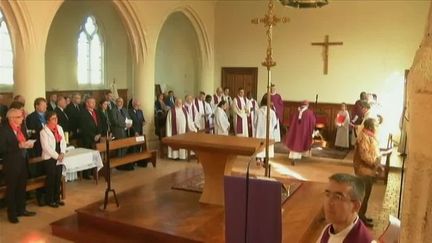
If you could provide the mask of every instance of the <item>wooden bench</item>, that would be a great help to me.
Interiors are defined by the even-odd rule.
[[[110,156],[111,152],[120,149],[132,147],[137,146],[141,146],[143,150],[139,152],[129,153],[121,157],[110,157],[110,168],[116,167],[122,165],[128,164],[133,162],[137,162],[141,160],[150,159],[153,167],[156,167],[157,151],[155,150],[147,150],[147,141],[145,136],[139,136],[137,137],[132,137],[114,140],[110,141],[109,146],[109,150],[107,153],[106,145],[105,141],[97,144],[96,145],[96,149],[100,152],[102,156]],[[141,137],[145,139],[137,139]],[[106,163],[106,159],[104,159],[104,163]]]
[[[33,178],[29,178],[27,181],[26,187],[26,191],[32,191],[40,188],[44,188],[45,186],[46,181],[46,177],[45,175]],[[41,157],[37,157],[29,159],[29,165],[40,163],[44,161]],[[65,196],[65,184],[64,179],[62,176],[61,187],[61,198],[63,199],[67,198]],[[4,198],[5,197],[6,187],[7,186],[3,185],[1,186],[0,187],[0,198]],[[0,166],[0,169],[2,169],[2,166]]]

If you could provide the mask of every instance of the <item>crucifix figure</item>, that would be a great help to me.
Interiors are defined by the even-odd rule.
[[[323,51],[324,67],[324,74],[327,75],[328,73],[328,60],[329,46],[336,45],[343,45],[343,42],[329,42],[329,35],[326,35],[325,37],[325,41],[323,42],[312,42],[311,45],[317,46],[321,46],[325,49]]]

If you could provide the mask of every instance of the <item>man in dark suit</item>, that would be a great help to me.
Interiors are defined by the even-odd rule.
[[[0,127],[0,154],[3,159],[3,171],[5,176],[6,190],[6,199],[8,220],[15,224],[19,222],[17,217],[22,216],[33,216],[37,213],[33,212],[27,211],[25,207],[25,200],[27,176],[27,163],[28,158],[26,149],[32,148],[33,144],[31,143],[26,143],[26,132],[24,127],[21,127],[24,118],[22,110],[11,108],[7,114],[7,119],[4,124]]]
[[[145,120],[143,112],[140,108],[140,102],[136,99],[132,99],[131,103],[131,107],[128,110],[129,115],[132,121],[132,126],[129,130],[130,132],[129,136],[131,137],[135,136],[139,136],[143,135],[143,127],[145,123]],[[145,161],[140,161],[136,163],[139,165],[137,166],[146,167],[147,167],[147,162]],[[141,146],[138,146],[131,148],[131,152],[139,152],[141,148]]]
[[[105,100],[108,101],[108,109],[109,111],[116,107],[116,105],[114,101],[113,102],[114,98],[113,95],[111,91],[107,91],[105,94]]]
[[[78,121],[79,127],[81,140],[83,148],[95,149],[96,143],[99,142],[101,135],[101,131],[100,127],[101,121],[97,114],[96,109],[96,100],[92,97],[87,97],[85,101],[85,109],[80,110],[79,119],[79,123]],[[84,170],[83,175],[84,179],[90,179],[91,170]]]
[[[67,115],[69,118],[69,130],[71,134],[70,137],[75,139],[79,139],[79,128],[80,116],[80,112],[83,108],[81,106],[81,95],[77,93],[73,94],[72,102],[66,107],[65,111]]]
[[[123,107],[124,103],[123,99],[121,98],[117,98],[116,101],[116,105],[109,113],[110,117],[111,129],[113,137],[116,139],[126,138],[127,136],[128,129],[130,128],[132,124],[128,123],[126,123],[126,119],[130,120],[130,118],[127,109]],[[119,169],[130,170],[134,169],[132,164],[127,164],[122,166],[116,167]],[[119,149],[118,152],[118,156],[120,157],[125,155],[127,151],[127,149]]]
[[[40,97],[35,99],[34,104],[35,111],[29,114],[26,118],[26,125],[28,130],[30,130],[30,139],[35,139],[36,141],[32,151],[30,151],[30,157],[37,157],[41,156],[42,148],[41,150],[40,137],[40,132],[46,122],[45,117],[45,113],[47,108],[47,104],[45,98]]]
[[[56,94],[52,94],[51,96],[50,94],[49,103],[47,105],[47,111],[54,111],[57,106],[56,104],[57,102],[57,96]]]
[[[63,96],[59,96],[57,99],[56,108],[53,110],[56,112],[58,119],[58,126],[59,124],[62,128],[64,132],[70,132],[69,125],[69,118],[65,111],[66,105],[66,100]]]

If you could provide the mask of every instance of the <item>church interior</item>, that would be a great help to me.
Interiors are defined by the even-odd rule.
[[[35,217],[20,217],[18,225],[9,223],[4,195],[5,187],[0,172],[0,242],[236,242],[228,239],[227,218],[223,205],[199,203],[202,190],[212,200],[210,185],[202,185],[199,193],[188,188],[177,190],[170,188],[183,182],[198,183],[190,179],[211,180],[210,167],[205,167],[198,149],[195,155],[188,149],[187,159],[168,159],[167,143],[158,132],[155,106],[159,93],[173,91],[178,100],[187,96],[198,97],[201,91],[213,97],[218,87],[228,87],[233,98],[241,88],[259,102],[267,90],[270,80],[283,101],[284,110],[279,120],[282,132],[281,142],[274,143],[274,157],[270,159],[271,177],[281,182],[302,181],[301,186],[281,205],[280,242],[317,242],[326,224],[322,209],[323,193],[330,176],[336,173],[353,174],[354,147],[338,148],[335,143],[338,126],[335,120],[343,102],[351,112],[362,91],[376,96],[380,106],[380,147],[390,151],[380,159],[387,175],[373,183],[367,215],[373,219],[373,227],[367,228],[376,241],[387,231],[390,214],[400,220],[396,242],[432,242],[432,222],[431,133],[432,115],[426,112],[432,109],[432,8],[429,0],[389,1],[355,0],[308,0],[299,2],[326,2],[325,6],[315,7],[286,6],[296,0],[61,0],[1,0],[0,5],[0,105],[10,106],[17,94],[25,98],[24,110],[29,114],[36,109],[33,102],[38,97],[46,98],[48,105],[52,95],[74,98],[74,94],[95,98],[97,105],[110,90],[116,96],[122,97],[126,107],[127,101],[139,100],[145,121],[142,128],[143,141],[132,139],[129,145],[142,145],[152,163],[130,170],[108,169],[109,179],[104,171],[113,149],[103,144],[97,148],[101,153],[103,165],[90,181],[80,175],[62,184],[64,207],[39,206],[35,196],[36,187],[27,191],[27,209],[36,212]],[[306,100],[315,115],[319,137],[314,137],[311,154],[293,164],[284,141],[291,129],[290,123],[299,106]],[[221,175],[266,177],[268,170],[256,162],[254,157],[243,151],[237,156],[229,156],[231,171],[222,168]],[[281,20],[272,26],[270,39],[268,25],[258,20],[263,17],[276,16]],[[103,207],[107,184],[115,190],[120,206],[116,206],[113,194],[109,191],[108,208]],[[203,151],[215,161],[232,149]],[[276,65],[269,69],[262,64],[269,55],[269,48]],[[205,147],[204,141],[192,141],[194,148]],[[120,156],[112,158],[111,163],[118,163]],[[111,146],[124,148],[114,141]],[[263,199],[262,210],[268,207]],[[230,193],[225,186],[225,197]]]

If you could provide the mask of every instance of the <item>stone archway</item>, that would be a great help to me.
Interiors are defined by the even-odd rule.
[[[160,29],[157,40],[157,43],[159,43],[160,37],[164,27],[166,23],[173,14],[181,14],[188,19],[188,21],[193,28],[196,38],[198,45],[199,55],[198,53],[199,65],[199,70],[197,76],[198,82],[196,90],[199,91],[211,92],[214,88],[213,77],[213,49],[211,46],[206,27],[205,26],[198,13],[194,9],[189,6],[181,6],[172,10],[166,17],[163,22],[163,27]],[[155,81],[161,81],[160,79]]]

